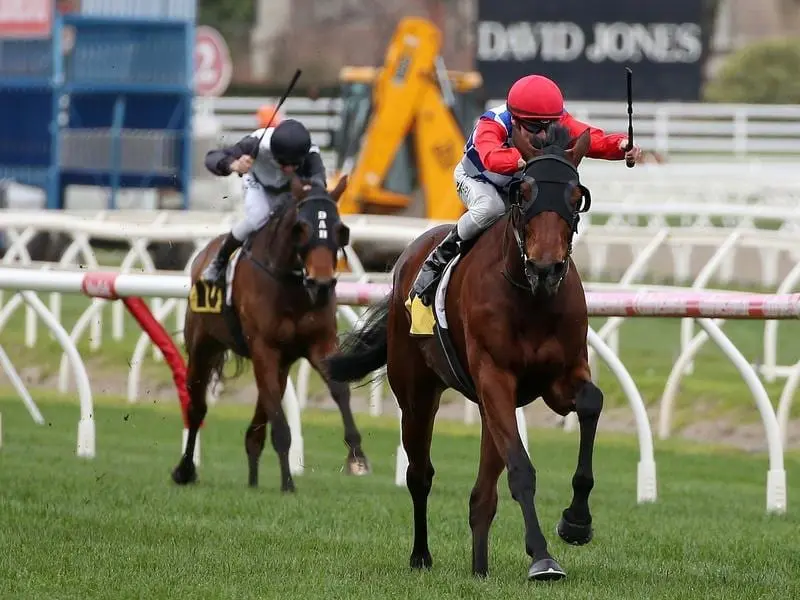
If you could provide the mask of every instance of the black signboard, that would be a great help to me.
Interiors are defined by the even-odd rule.
[[[504,98],[513,82],[523,76],[536,73],[548,76],[559,84],[568,100],[623,100],[625,96],[624,66],[630,66],[634,72],[636,98],[640,100],[665,101],[695,101],[699,99],[708,42],[708,27],[704,26],[704,0],[479,0],[476,65],[484,80],[484,91],[491,98]]]

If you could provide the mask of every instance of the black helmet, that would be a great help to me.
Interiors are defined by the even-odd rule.
[[[309,132],[303,124],[293,119],[285,119],[273,131],[270,141],[270,149],[275,159],[279,164],[288,165],[300,165],[311,148],[311,138]]]

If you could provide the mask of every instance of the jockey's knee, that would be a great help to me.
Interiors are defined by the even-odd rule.
[[[481,194],[479,198],[469,208],[469,213],[477,225],[482,229],[486,229],[504,214],[505,210],[505,206],[499,195]]]
[[[475,237],[485,230],[504,214],[505,210],[505,206],[501,198],[482,193],[469,207],[467,212],[461,216],[457,224],[459,237],[464,240],[468,240]]]
[[[240,242],[244,242],[247,237],[254,229],[248,219],[242,219],[233,226],[231,230],[231,234]]]

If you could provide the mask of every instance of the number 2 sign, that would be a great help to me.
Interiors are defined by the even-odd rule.
[[[226,41],[216,29],[206,26],[197,26],[196,31],[194,83],[195,93],[202,96],[219,96],[224,94],[231,82],[233,69],[231,55]]]

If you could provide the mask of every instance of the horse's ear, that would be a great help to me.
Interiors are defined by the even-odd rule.
[[[580,164],[581,160],[585,157],[589,150],[591,140],[590,131],[588,127],[581,135],[574,139],[570,149],[566,151],[565,155],[568,160],[576,167]]]
[[[307,183],[303,183],[305,182],[296,175],[292,179],[291,184],[290,182],[289,187],[292,193],[292,197],[298,202],[307,196],[308,196],[308,189],[310,189]]]
[[[304,188],[303,181],[296,175],[291,178],[290,186],[291,194],[294,199],[298,201],[303,199],[306,196],[307,192]]]
[[[337,203],[339,199],[344,192],[348,183],[348,175],[342,175],[334,189],[330,194],[332,199]]]
[[[305,245],[310,241],[311,235],[311,227],[306,221],[296,221],[292,228],[292,238],[295,245],[301,247]]]

